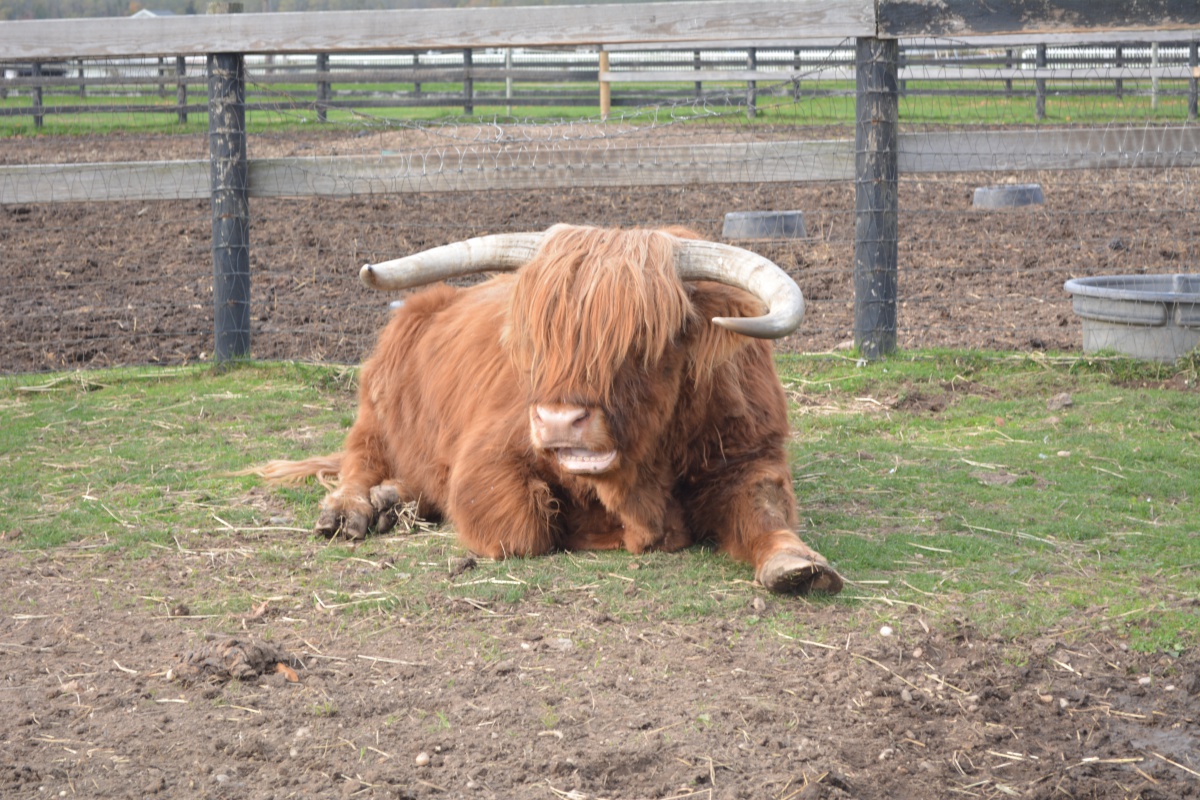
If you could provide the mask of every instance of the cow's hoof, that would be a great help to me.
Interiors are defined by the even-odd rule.
[[[837,594],[843,587],[843,580],[834,569],[822,560],[817,561],[795,553],[786,551],[778,553],[770,558],[757,570],[756,579],[766,588],[775,593],[804,595],[814,592]]]
[[[371,488],[369,495],[371,504],[376,513],[376,518],[374,524],[376,532],[380,534],[388,533],[397,523],[403,504],[403,500],[397,487],[388,483],[384,483]]]
[[[365,538],[368,530],[373,520],[373,515],[366,513],[362,510],[331,507],[322,509],[315,526],[315,533],[330,539],[360,540]]]

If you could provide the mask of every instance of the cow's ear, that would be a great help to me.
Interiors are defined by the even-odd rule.
[[[758,316],[766,312],[763,303],[752,295],[739,289],[712,282],[696,282],[687,284],[693,312],[688,324],[686,336],[690,352],[689,359],[693,371],[698,377],[711,374],[714,369],[728,361],[751,341],[746,337],[713,324],[712,317]]]

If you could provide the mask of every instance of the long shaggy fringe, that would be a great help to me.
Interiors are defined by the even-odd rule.
[[[687,291],[675,272],[674,259],[677,236],[663,231],[598,229],[590,227],[557,226],[550,231],[534,259],[520,270],[512,296],[506,338],[515,365],[530,378],[534,398],[601,402],[609,400],[618,371],[625,361],[638,358],[646,365],[657,363],[683,330],[691,312]]]

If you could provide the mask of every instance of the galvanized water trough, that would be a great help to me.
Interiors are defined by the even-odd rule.
[[[979,187],[974,190],[972,205],[977,208],[988,209],[1014,208],[1030,205],[1040,205],[1045,203],[1044,191],[1039,183],[1030,184],[1008,184],[992,186]]]
[[[1073,296],[1073,309],[1082,320],[1084,352],[1110,350],[1147,360],[1173,361],[1200,346],[1200,274],[1101,276],[1072,279],[1064,283],[1064,289]]]

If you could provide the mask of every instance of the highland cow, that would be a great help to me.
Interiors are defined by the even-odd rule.
[[[259,472],[276,483],[318,474],[337,475],[337,486],[323,501],[316,532],[355,539],[392,526],[398,507],[415,502],[419,516],[450,521],[464,546],[488,558],[530,556],[575,549],[677,550],[705,540],[754,568],[757,581],[775,592],[840,591],[843,582],[826,560],[798,538],[796,505],[785,445],[789,436],[785,393],[776,374],[769,339],[785,336],[798,325],[805,305],[796,284],[771,261],[739,248],[700,240],[686,230],[619,230],[559,225],[542,234],[501,234],[457,243],[362,269],[362,279],[376,289],[410,288],[486,271],[505,273],[465,289],[439,283],[407,298],[391,318],[361,371],[358,414],[340,453],[298,461],[272,461]]]

